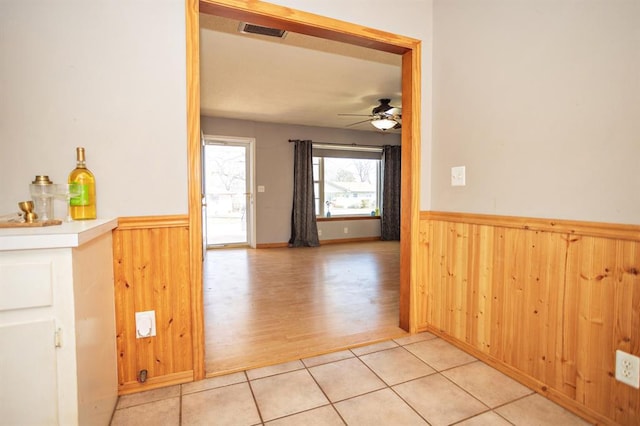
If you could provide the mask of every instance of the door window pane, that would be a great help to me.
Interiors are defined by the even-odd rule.
[[[248,192],[246,174],[247,166],[246,162],[247,150],[246,146],[222,145],[212,145],[205,145],[205,174],[207,235],[206,240],[207,245],[217,245],[243,243],[247,243],[247,196]]]

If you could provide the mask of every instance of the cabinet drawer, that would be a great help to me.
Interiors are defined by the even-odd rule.
[[[52,262],[48,261],[37,261],[39,262],[10,264],[0,264],[0,311],[47,306],[52,305],[53,300],[52,296],[53,290]]]

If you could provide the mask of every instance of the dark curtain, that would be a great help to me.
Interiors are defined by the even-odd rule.
[[[294,180],[293,203],[291,222],[291,237],[289,241],[289,247],[315,247],[320,245],[319,242],[315,210],[312,156],[312,141],[294,141],[295,145],[294,152]]]
[[[383,177],[382,200],[381,225],[381,240],[400,240],[400,212],[401,190],[401,146],[395,146],[385,145],[383,148]]]

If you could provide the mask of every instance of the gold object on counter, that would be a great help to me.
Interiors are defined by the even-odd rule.
[[[34,207],[33,201],[23,201],[18,203],[18,205],[23,214],[24,221],[18,221],[18,217],[22,217],[17,213],[7,221],[0,221],[0,228],[36,227],[45,227],[55,225],[61,225],[63,221],[55,219],[43,219],[38,220],[38,215],[33,211]]]
[[[25,222],[29,223],[33,223],[37,219],[37,215],[33,210],[34,206],[33,201],[22,201],[18,203],[18,205],[21,211],[24,212],[24,216]]]

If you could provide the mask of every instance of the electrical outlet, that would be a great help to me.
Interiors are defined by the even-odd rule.
[[[348,227],[344,227],[344,234],[348,234]]]
[[[146,311],[142,312],[135,312],[136,332],[136,338],[143,338],[156,336],[156,326],[155,311]]]
[[[615,379],[637,389],[640,388],[640,357],[629,354],[620,350],[616,350],[616,364]]]
[[[320,229],[318,229],[318,236],[322,236],[322,230]]]

